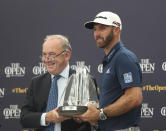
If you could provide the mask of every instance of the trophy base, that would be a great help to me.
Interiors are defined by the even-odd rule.
[[[59,115],[70,116],[72,116],[76,114],[82,114],[86,112],[87,110],[87,106],[60,106],[58,110]]]

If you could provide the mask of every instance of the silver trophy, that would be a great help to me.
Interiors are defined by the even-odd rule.
[[[63,106],[60,106],[58,111],[60,115],[71,116],[75,115],[76,114],[82,114],[86,112],[87,110],[87,103],[90,103],[98,107],[98,101],[97,88],[94,82],[94,81],[90,75],[87,71],[84,65],[79,65],[81,66],[77,66],[76,71],[76,73],[71,75],[68,81],[67,87],[65,89],[65,94],[64,99]]]

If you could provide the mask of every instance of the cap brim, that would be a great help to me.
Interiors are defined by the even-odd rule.
[[[93,29],[95,24],[101,24],[110,26],[114,26],[112,25],[110,25],[101,21],[91,21],[87,22],[83,25],[88,29]]]
[[[95,22],[91,21],[87,22],[83,25],[88,29],[93,29]]]

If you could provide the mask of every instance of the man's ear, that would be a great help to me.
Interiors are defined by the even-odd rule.
[[[66,61],[67,59],[69,62],[71,55],[71,51],[67,50],[65,54]]]
[[[114,31],[113,29],[114,35],[119,35],[120,31],[120,27],[114,27]]]

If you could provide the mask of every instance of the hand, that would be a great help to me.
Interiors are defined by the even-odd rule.
[[[88,109],[85,113],[80,115],[76,115],[73,117],[78,118],[79,118],[83,121],[87,121],[88,122],[92,125],[95,125],[96,123],[99,119],[99,111],[96,107],[96,106],[93,105],[89,103],[90,104],[87,104]]]
[[[70,119],[70,117],[60,116],[58,113],[58,108],[57,108],[53,110],[52,110],[46,114],[46,118],[44,119],[46,119],[46,123],[59,123],[64,121],[65,120]]]

